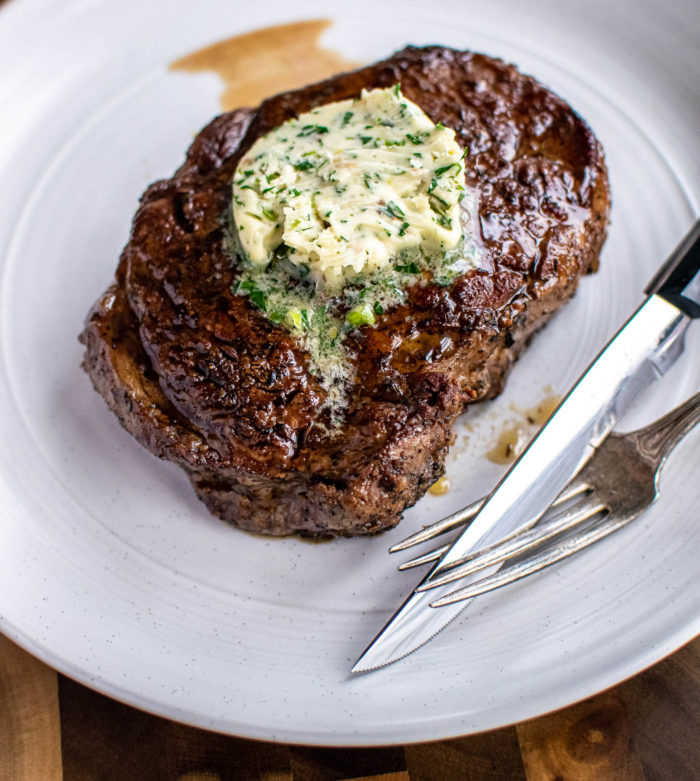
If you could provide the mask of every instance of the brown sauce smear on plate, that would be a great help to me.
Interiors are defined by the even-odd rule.
[[[359,65],[318,44],[321,35],[333,23],[328,19],[317,19],[263,28],[218,42],[171,62],[170,69],[191,72],[213,71],[219,75],[225,86],[219,102],[225,111],[244,106],[254,106],[269,96],[319,81],[340,72],[355,68]]]

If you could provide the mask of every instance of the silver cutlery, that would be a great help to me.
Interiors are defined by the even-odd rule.
[[[646,289],[647,297],[588,367],[544,426],[480,508],[472,521],[434,565],[367,647],[352,668],[353,672],[367,671],[397,661],[429,641],[462,611],[464,600],[444,605],[439,611],[430,607],[448,593],[449,585],[440,586],[438,595],[419,589],[452,568],[475,550],[492,545],[509,534],[522,532],[535,524],[574,476],[578,474],[611,432],[620,416],[647,385],[664,374],[683,352],[685,332],[693,319],[700,318],[700,223],[698,219]]]
[[[417,591],[427,591],[462,579],[495,564],[503,564],[519,559],[510,566],[504,566],[495,574],[471,583],[434,601],[431,606],[440,607],[473,597],[512,583],[573,555],[625,526],[644,512],[659,497],[658,484],[662,467],[671,451],[700,420],[700,393],[696,393],[684,403],[646,427],[623,434],[611,433],[583,469],[564,489],[551,507],[571,503],[569,507],[525,532],[510,535],[497,543],[469,554],[447,571],[419,587]],[[425,528],[393,546],[389,552],[403,551],[442,535],[470,521],[484,502],[485,498],[440,521]],[[442,546],[400,565],[399,569],[406,569],[439,559],[449,546]],[[563,537],[562,541],[538,551],[542,544]]]

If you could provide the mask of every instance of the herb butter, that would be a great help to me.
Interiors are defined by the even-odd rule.
[[[421,248],[421,252],[436,255],[456,249],[463,238],[459,204],[466,192],[462,149],[456,144],[454,131],[431,121],[419,107],[402,95],[398,84],[392,88],[363,91],[360,98],[327,104],[287,121],[256,141],[239,163],[233,182],[233,219],[241,252],[252,266],[263,270],[283,250],[289,263],[303,275],[331,290],[390,265],[407,250]],[[367,313],[357,316],[365,323],[370,322]]]

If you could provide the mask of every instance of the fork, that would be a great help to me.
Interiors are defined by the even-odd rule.
[[[503,567],[494,574],[471,583],[436,600],[431,606],[438,607],[469,599],[526,577],[568,557],[627,525],[652,504],[659,495],[658,482],[663,465],[670,452],[700,420],[700,393],[696,393],[685,402],[646,427],[624,434],[612,433],[604,441],[578,475],[573,478],[552,505],[558,507],[569,502],[567,508],[547,520],[547,516],[531,529],[507,536],[490,546],[473,552],[415,590],[426,591],[467,577],[497,563]],[[478,513],[484,498],[404,539],[390,548],[390,553],[408,549],[462,526]],[[402,564],[398,568],[402,570],[440,559],[450,545],[444,545]],[[509,566],[502,566],[560,535],[566,535],[562,541],[518,560]]]

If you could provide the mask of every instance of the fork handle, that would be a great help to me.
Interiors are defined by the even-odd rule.
[[[648,285],[645,292],[649,294],[657,294],[692,318],[700,318],[700,220],[697,220],[691,229]]]
[[[700,391],[654,422],[640,430],[635,434],[641,449],[660,466],[674,448],[692,428],[700,422]]]

